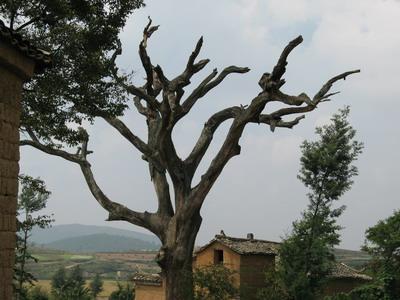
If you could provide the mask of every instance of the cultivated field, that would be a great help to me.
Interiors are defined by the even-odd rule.
[[[27,268],[37,278],[41,280],[49,280],[60,267],[64,267],[69,269],[77,265],[79,265],[83,271],[85,277],[89,279],[99,273],[103,279],[116,280],[127,280],[135,273],[139,272],[152,273],[156,273],[160,271],[154,260],[156,252],[142,252],[142,251],[126,253],[101,253],[77,254],[45,249],[36,248],[32,250],[33,256],[39,260],[38,264],[33,262],[28,264]]]

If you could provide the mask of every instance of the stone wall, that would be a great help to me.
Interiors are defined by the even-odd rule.
[[[21,95],[23,82],[33,74],[34,61],[25,57],[22,53],[7,44],[0,42],[0,300],[7,300],[12,299],[12,283],[15,247],[16,238],[15,234],[16,230],[16,210],[18,189],[19,159],[19,127],[21,108]]]

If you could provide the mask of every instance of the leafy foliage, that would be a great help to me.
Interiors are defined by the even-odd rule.
[[[85,287],[85,280],[84,280],[81,268],[77,265],[67,274],[65,268],[60,268],[55,274],[52,279],[51,285],[52,287],[52,295],[55,300],[68,300],[72,299],[81,300],[87,300],[91,299],[90,294],[90,290]]]
[[[238,294],[238,290],[234,287],[233,278],[234,272],[228,269],[219,263],[218,265],[213,265],[196,268],[193,273],[193,282],[195,287],[194,289],[195,293],[194,298],[196,300],[222,300],[231,299]]]
[[[21,125],[22,130],[31,130],[50,144],[55,143],[52,138],[70,145],[75,145],[81,138],[81,132],[74,130],[72,124],[80,124],[85,120],[91,121],[100,112],[113,115],[122,113],[126,106],[127,97],[123,90],[111,79],[112,63],[110,53],[116,49],[119,42],[118,34],[125,24],[127,18],[133,10],[143,5],[142,0],[34,0],[30,1],[12,0],[7,0],[0,3],[0,18],[7,20],[12,28],[30,39],[35,45],[52,53],[53,67],[43,74],[35,76],[33,80],[25,87]]]
[[[120,283],[118,281],[118,290],[111,293],[110,297],[109,295],[109,300],[134,300],[135,296],[135,291],[133,287],[129,284],[127,284],[124,286]]]
[[[340,242],[338,231],[340,227],[337,223],[337,219],[342,213],[345,207],[333,208],[333,202],[339,199],[351,186],[354,181],[350,180],[358,173],[356,166],[352,165],[361,152],[363,145],[354,139],[356,132],[350,125],[348,121],[349,108],[347,107],[331,118],[332,123],[316,129],[319,140],[312,142],[305,141],[302,145],[301,169],[298,177],[310,190],[308,197],[310,201],[307,210],[303,212],[302,219],[294,222],[292,233],[284,241],[280,249],[280,264],[278,278],[282,280],[287,293],[290,299],[315,299],[327,276],[331,271],[334,261],[332,248]]]
[[[54,220],[49,215],[36,215],[39,211],[46,207],[47,201],[51,193],[46,188],[45,184],[41,179],[32,177],[25,175],[20,175],[19,180],[22,188],[18,198],[17,214],[17,242],[14,272],[15,282],[15,291],[19,298],[23,299],[27,297],[26,284],[32,285],[36,278],[29,272],[27,272],[25,266],[30,261],[38,261],[29,251],[28,246],[32,230],[36,227],[44,228],[49,227]]]
[[[103,282],[99,274],[97,273],[93,279],[90,283],[90,287],[91,293],[92,294],[94,298],[103,290]]]
[[[283,281],[281,277],[280,278],[281,274],[274,269],[270,269],[266,271],[265,276],[266,274],[265,283],[265,287],[259,290],[257,294],[257,299],[262,300],[268,299],[269,300],[286,300],[290,299]]]
[[[384,290],[383,286],[382,286],[378,284],[374,283],[372,284],[366,285],[356,288],[350,292],[346,294],[347,293],[340,293],[340,294],[328,297],[325,297],[324,300],[391,300],[387,296]]]
[[[384,220],[379,221],[376,225],[370,228],[366,232],[366,241],[363,248],[373,257],[371,265],[371,269],[380,283],[384,290],[386,295],[390,299],[398,299],[400,296],[400,211],[395,211],[393,215]]]

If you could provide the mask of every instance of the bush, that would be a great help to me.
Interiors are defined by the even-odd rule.
[[[222,265],[209,265],[211,266],[206,266],[195,269],[193,273],[193,279],[195,294],[194,300],[221,300],[230,299],[238,294],[238,290],[234,287],[233,278],[234,272],[228,269]]]
[[[135,291],[134,289],[129,283],[125,286],[124,286],[118,282],[118,290],[111,293],[110,297],[109,295],[109,300],[134,300],[135,296]]]

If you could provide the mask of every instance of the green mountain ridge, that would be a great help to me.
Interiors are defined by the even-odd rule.
[[[94,234],[75,237],[67,238],[44,244],[43,246],[50,249],[63,250],[63,251],[83,253],[106,252],[127,252],[131,251],[154,250],[158,250],[159,246],[158,244],[152,242],[142,241],[144,240],[128,237],[101,233],[99,234]]]
[[[86,236],[96,234],[105,234],[130,238],[142,240],[143,241],[160,245],[160,242],[157,237],[151,234],[147,234],[128,230],[105,226],[88,225],[76,224],[65,224],[61,225],[55,225],[49,228],[44,229],[36,228],[34,229],[30,238],[30,241],[36,244],[42,245],[65,239]]]

